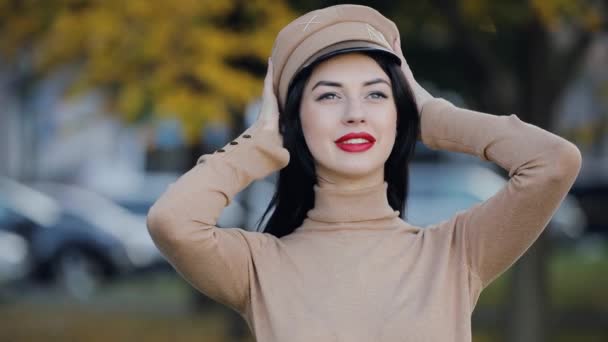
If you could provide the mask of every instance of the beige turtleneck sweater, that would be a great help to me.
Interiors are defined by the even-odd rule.
[[[222,151],[201,156],[199,163],[173,183],[152,207],[148,215],[148,229],[155,243],[175,269],[199,291],[241,313],[259,342],[360,341],[471,341],[471,315],[481,291],[520,257],[538,237],[571,187],[580,169],[581,155],[576,146],[563,138],[520,120],[516,115],[496,116],[458,108],[443,99],[434,99],[426,104],[421,115],[421,139],[427,147],[466,153],[494,162],[509,172],[510,179],[503,189],[486,201],[456,214],[450,219],[422,228],[404,222],[388,204],[385,183],[355,191],[341,191],[315,187],[315,204],[302,225],[291,234],[280,238],[264,233],[247,231],[239,228],[217,228],[215,224],[223,208],[247,185],[287,165],[290,153],[282,147],[280,136],[266,133],[254,124]]]

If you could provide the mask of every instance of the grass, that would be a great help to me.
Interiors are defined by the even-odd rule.
[[[552,303],[556,309],[596,309],[601,311],[608,312],[608,249],[597,252],[601,254],[581,254],[571,250],[567,250],[555,254],[550,263]]]
[[[136,341],[144,340],[152,342],[157,341],[206,341],[211,342],[236,341],[231,335],[227,322],[223,315],[218,313],[212,313],[205,315],[158,315],[142,313],[105,312],[71,307],[41,309],[37,307],[24,306],[4,310],[1,316],[3,324],[0,333],[0,340],[5,341]],[[254,341],[250,337],[238,341]]]
[[[554,250],[549,261],[549,289],[553,308],[558,310],[589,309],[608,312],[608,245],[598,246],[592,252],[576,248],[563,248]],[[508,270],[487,287],[481,294],[477,305],[478,307],[503,305],[508,300],[507,296],[508,290],[509,278],[512,273]]]

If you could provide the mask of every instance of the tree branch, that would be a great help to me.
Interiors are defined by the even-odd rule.
[[[514,105],[517,101],[516,94],[515,80],[495,54],[489,47],[481,43],[475,39],[463,20],[462,14],[458,6],[458,1],[448,0],[433,0],[433,2],[438,8],[444,17],[452,30],[455,41],[459,42],[465,50],[481,68],[482,74],[486,76],[487,87],[484,87],[485,95],[483,99],[484,106],[491,110],[505,112],[513,109]]]
[[[434,2],[440,10],[447,22],[454,32],[454,37],[464,45],[469,53],[483,69],[485,73],[490,73],[498,68],[500,64],[496,57],[488,48],[470,37],[473,37],[462,20],[462,14],[459,9],[457,1],[449,0],[434,0]]]

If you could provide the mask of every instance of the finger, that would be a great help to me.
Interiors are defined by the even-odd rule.
[[[411,71],[409,70],[409,66],[401,48],[401,43],[400,36],[396,38],[395,50],[396,52],[399,56],[402,62],[401,68],[403,69],[406,74],[406,76],[410,76]]]
[[[399,55],[403,56],[403,54],[401,48],[401,44],[400,37],[396,37],[395,40],[394,45],[394,49]]]
[[[268,67],[266,76],[264,80],[264,86],[262,100],[262,105],[260,114],[260,118],[264,120],[271,120],[274,113],[278,111],[278,105],[273,85],[273,68],[272,61],[269,57],[268,62]]]
[[[263,96],[267,98],[271,98],[274,94],[273,89],[273,68],[271,59],[269,57],[268,62],[268,66],[266,75],[264,81],[264,87]]]

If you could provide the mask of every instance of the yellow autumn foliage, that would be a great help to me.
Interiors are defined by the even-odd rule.
[[[472,23],[479,26],[482,30],[489,31],[495,31],[494,20],[500,20],[505,24],[512,24],[517,22],[529,20],[530,16],[536,16],[544,26],[550,30],[557,29],[560,23],[567,22],[570,24],[574,23],[587,30],[594,31],[600,29],[603,19],[599,11],[600,7],[597,1],[589,0],[581,0],[577,1],[569,0],[542,0],[514,1],[504,1],[499,2],[486,0],[459,0],[460,7],[465,17]]]
[[[550,1],[536,0],[531,1],[533,9],[534,9],[540,17],[543,23],[550,28],[556,28],[559,23],[566,18],[571,20],[574,19],[582,26],[589,30],[594,31],[600,29],[602,18],[598,12],[598,8],[594,2],[590,1],[555,0]]]
[[[265,65],[275,36],[282,27],[297,16],[283,1],[263,0],[229,0],[225,1],[191,0],[158,1],[140,0],[0,0],[0,50],[5,56],[18,58],[20,50],[25,49],[34,53],[37,71],[42,74],[60,65],[75,63],[82,65],[82,76],[75,85],[73,92],[102,85],[110,89],[116,110],[128,121],[136,120],[147,114],[178,117],[182,120],[189,141],[195,141],[206,121],[227,120],[231,111],[241,112],[246,102],[261,93],[261,75],[255,76],[233,62],[247,60],[248,64]],[[597,1],[545,0],[512,1],[460,0],[457,3],[466,23],[484,32],[492,33],[522,24],[534,16],[549,29],[557,28],[562,22],[573,23],[586,30],[598,30],[607,18],[598,10]],[[391,16],[401,23],[407,33],[407,24],[417,12],[411,10],[425,3],[433,8],[432,2],[426,1],[419,2],[403,2]],[[441,19],[433,9],[426,20],[432,22]]]
[[[182,121],[188,140],[192,142],[197,138],[203,125],[210,120],[228,120],[229,110],[241,111],[249,100],[261,93],[262,75],[254,75],[234,62],[246,60],[258,65],[265,65],[275,36],[281,28],[296,16],[282,1],[263,0],[247,1],[172,0],[168,1],[129,0],[50,0],[46,1],[26,0],[18,1],[0,0],[0,51],[10,59],[19,56],[18,52],[26,48],[33,53],[36,71],[42,74],[58,66],[74,62],[82,66],[82,75],[72,92],[102,85],[111,91],[113,103],[126,120],[135,120],[146,114],[177,117]]]

